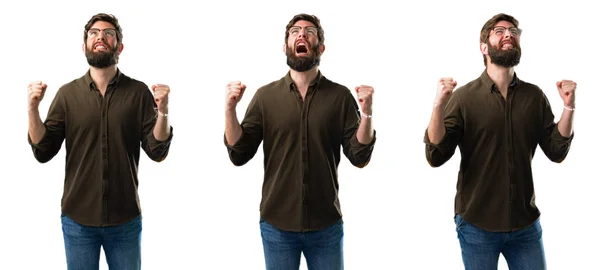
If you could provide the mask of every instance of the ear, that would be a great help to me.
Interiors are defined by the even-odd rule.
[[[487,55],[488,55],[488,45],[485,43],[480,43],[480,50],[482,54]]]
[[[282,48],[285,55],[287,52],[287,44],[283,44],[283,48]]]
[[[323,52],[325,51],[325,45],[323,44],[322,43],[319,47],[320,55],[324,53]]]
[[[82,51],[85,55],[86,46],[85,41],[82,45]]]
[[[119,54],[123,51],[124,47],[123,43],[121,43],[120,42],[119,47],[117,50]]]

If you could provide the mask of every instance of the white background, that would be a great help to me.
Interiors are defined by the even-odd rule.
[[[83,28],[89,18],[100,11],[117,15],[123,28],[125,46],[118,65],[125,74],[150,84],[161,83],[171,85],[170,114],[175,133],[168,159],[156,164],[143,155],[140,162],[140,192],[143,215],[143,269],[265,269],[258,220],[262,175],[262,150],[243,168],[231,165],[223,141],[225,84],[231,80],[241,80],[249,87],[238,108],[240,118],[256,88],[284,76],[288,69],[283,51],[285,25],[295,14],[305,12],[320,16],[324,28],[326,49],[321,64],[323,75],[352,89],[359,83],[374,86],[374,124],[379,136],[370,165],[363,169],[353,168],[345,158],[339,168],[341,202],[345,221],[345,269],[463,269],[452,216],[459,154],[441,168],[431,169],[425,159],[423,137],[428,122],[439,76],[453,76],[460,86],[478,77],[484,68],[478,44],[480,27],[497,12],[512,14],[521,22],[523,56],[516,70],[521,79],[537,84],[545,91],[558,118],[563,107],[554,82],[566,78],[578,82],[575,136],[569,156],[562,164],[551,163],[538,148],[533,164],[537,201],[541,210],[548,269],[590,269],[597,266],[599,234],[597,216],[599,203],[598,142],[598,51],[597,10],[582,1],[500,1],[490,2],[410,1],[404,4],[393,1],[219,1],[162,1],[158,4],[145,1],[2,1],[1,61],[2,107],[0,202],[0,269],[66,269],[59,214],[64,174],[64,150],[46,165],[36,162],[27,143],[26,85],[32,80],[42,80],[49,85],[40,109],[43,120],[58,87],[84,74],[88,67],[81,49]],[[502,256],[499,269],[508,269]],[[108,269],[102,256],[101,269]]]

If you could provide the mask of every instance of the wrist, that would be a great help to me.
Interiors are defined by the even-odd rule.
[[[436,111],[443,112],[444,110],[445,104],[440,102],[438,102],[436,101],[433,106],[433,110]]]
[[[39,108],[37,107],[28,107],[28,113],[35,113],[33,114],[38,113],[39,115]]]
[[[155,108],[155,110],[158,116],[165,117],[169,116],[168,115],[168,109],[161,109]]]
[[[234,114],[236,113],[236,109],[235,107],[231,108],[227,107],[225,109],[225,113],[228,114]]]
[[[573,101],[569,102],[565,102],[564,101],[563,106],[565,109],[573,111],[575,108],[575,102]]]
[[[447,101],[441,100],[435,99],[437,100],[435,100],[433,105],[434,109],[438,109],[439,108],[443,109],[444,106]]]
[[[366,111],[361,110],[360,113],[361,113],[361,117],[364,118],[368,118],[366,119],[372,118],[372,111],[370,110],[364,110]]]

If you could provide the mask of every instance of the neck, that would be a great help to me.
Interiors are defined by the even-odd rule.
[[[486,70],[487,73],[490,78],[495,84],[498,89],[501,93],[505,93],[508,91],[508,87],[512,81],[514,76],[514,67],[507,68],[493,64],[488,62]]]
[[[292,69],[290,69],[290,75],[292,80],[300,92],[307,91],[308,87],[313,80],[317,77],[318,73],[318,66],[316,66],[311,69],[307,71],[303,72],[299,72]]]
[[[110,81],[116,75],[117,71],[117,67],[118,66],[114,65],[106,68],[102,68],[90,67],[90,75],[97,88],[103,93],[106,89]]]

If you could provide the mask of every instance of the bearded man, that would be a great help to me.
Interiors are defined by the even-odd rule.
[[[28,140],[35,158],[41,163],[49,162],[59,151],[65,140],[66,159],[64,183],[64,192],[61,203],[61,218],[66,256],[67,269],[88,270],[98,270],[101,247],[110,270],[129,269],[141,270],[141,240],[142,222],[140,202],[138,194],[138,167],[141,147],[150,159],[159,162],[167,158],[173,134],[168,119],[168,98],[171,88],[162,84],[152,85],[152,92],[147,85],[123,74],[117,66],[119,57],[124,48],[122,30],[117,18],[109,14],[100,13],[93,16],[84,27],[82,48],[90,68],[86,74],[60,87],[51,103],[45,122],[41,120],[38,108],[48,86],[40,80],[29,84],[28,114],[29,122]]]
[[[453,91],[457,84],[452,78],[440,78],[429,126],[425,132],[426,158],[432,167],[441,166],[451,158],[458,145],[461,153],[461,162],[456,192],[454,218],[465,269],[497,269],[499,254],[503,255],[510,269],[522,269],[535,270],[546,269],[539,210],[536,205],[531,164],[537,145],[552,162],[561,162],[567,157],[573,136],[573,121],[576,83],[567,79],[556,82],[558,92],[565,104],[560,120],[557,124],[549,102],[541,88],[517,77],[513,67],[519,64],[521,55],[520,39],[522,31],[517,20],[512,16],[500,13],[494,16],[485,23],[480,32],[480,48],[486,68],[478,78]]]
[[[355,88],[358,99],[358,104],[349,89],[326,78],[319,70],[320,58],[325,50],[323,29],[318,18],[307,14],[298,14],[291,19],[286,28],[283,50],[287,57],[287,63],[290,69],[284,77],[259,88],[250,102],[243,121],[239,123],[236,114],[236,107],[247,87],[238,80],[227,84],[225,142],[231,162],[237,166],[243,165],[253,158],[262,141],[264,152],[264,178],[260,211],[260,225],[266,269],[299,269],[302,252],[305,257],[308,269],[314,270],[323,269],[336,270],[343,269],[343,224],[338,192],[337,170],[340,160],[340,148],[354,166],[361,168],[369,163],[375,142],[375,132],[372,126],[372,97],[374,90],[371,86],[362,85]]]

